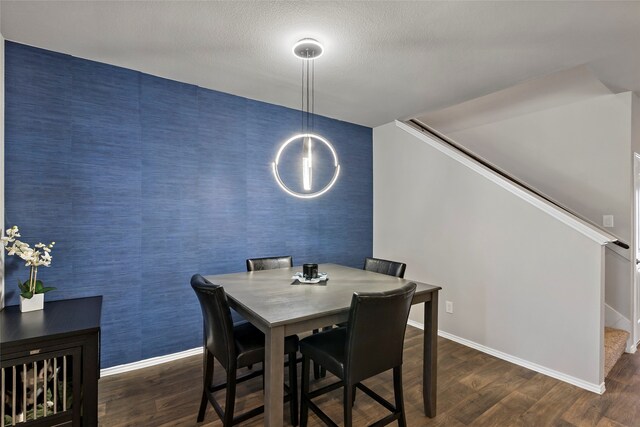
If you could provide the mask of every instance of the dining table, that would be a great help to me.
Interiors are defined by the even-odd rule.
[[[441,287],[415,281],[336,264],[318,264],[318,272],[327,274],[328,280],[315,284],[303,284],[293,278],[295,274],[302,271],[302,266],[249,272],[204,276],[212,283],[223,286],[230,306],[265,334],[264,389],[264,426],[283,426],[284,337],[326,327],[347,321],[353,292],[375,292],[391,290],[413,282],[418,286],[411,304],[424,304],[423,387],[423,400],[425,415],[433,418],[436,414],[438,303],[438,292]]]

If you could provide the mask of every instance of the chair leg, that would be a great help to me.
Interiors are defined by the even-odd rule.
[[[356,396],[356,389],[357,391],[356,385],[353,385],[352,388],[352,406],[356,405],[355,404]]]
[[[208,402],[208,398],[206,393],[207,392],[203,390],[202,395],[201,402],[197,418],[197,422],[199,423],[203,421],[207,407]]]
[[[318,364],[314,361],[313,363],[314,379],[317,380],[326,376],[326,371],[322,366]]]
[[[300,427],[307,427],[308,419],[308,398],[309,386],[310,362],[308,356],[303,356],[302,368],[301,383],[301,398],[300,421]]]
[[[344,410],[344,423],[345,427],[352,427],[352,415],[353,393],[353,386],[349,385],[345,383],[343,388],[344,394],[343,404]]]
[[[406,420],[404,406],[403,397],[402,374],[402,366],[398,366],[393,369],[394,392],[395,398],[395,405],[398,412],[400,416],[398,422],[399,427],[406,427]]]
[[[296,355],[296,351],[288,354],[289,367],[289,371],[290,407],[290,413],[291,423],[294,427],[298,425],[298,401],[297,378]]]
[[[326,377],[326,370],[324,367],[320,366],[315,367],[315,363],[314,361],[314,366],[317,371],[317,377],[315,370],[314,373],[315,379],[324,378]],[[333,326],[327,326],[329,327],[324,327],[323,326],[322,331],[327,331],[333,329]]]
[[[234,367],[227,372],[227,383],[226,394],[223,423],[223,427],[231,427],[233,424],[233,419],[235,402],[236,388],[236,372]]]
[[[313,365],[314,379],[317,380],[320,378],[321,378],[321,368],[314,360]],[[319,329],[314,329],[312,333],[316,335],[319,331]]]
[[[213,356],[205,346],[203,354],[203,389],[200,407],[198,413],[197,422],[203,422],[208,403],[207,391],[212,384],[214,365],[214,360]]]

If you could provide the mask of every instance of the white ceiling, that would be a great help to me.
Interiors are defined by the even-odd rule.
[[[316,61],[316,113],[372,127],[425,112],[437,110],[493,92],[539,76],[585,64],[613,91],[632,90],[640,93],[640,2],[395,2],[326,2],[102,1],[2,1],[0,5],[0,30],[6,39],[124,67],[288,107],[300,108],[300,63],[290,52],[294,42],[304,37],[313,37],[325,44],[325,55]]]
[[[448,135],[462,130],[500,121],[514,117],[581,101],[600,96],[611,95],[611,91],[585,66],[580,66],[526,81],[502,90],[448,107],[412,117],[416,120],[443,134]]]

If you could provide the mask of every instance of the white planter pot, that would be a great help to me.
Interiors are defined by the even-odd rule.
[[[44,305],[44,293],[36,294],[31,298],[27,299],[20,296],[20,308],[21,312],[27,312],[39,310],[42,310]]]

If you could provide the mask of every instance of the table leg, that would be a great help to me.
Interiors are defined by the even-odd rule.
[[[431,301],[425,302],[424,311],[424,330],[423,363],[423,397],[425,414],[431,418],[436,417],[437,381],[437,348],[438,326],[438,291],[434,291],[432,295]]]
[[[266,335],[265,350],[265,362],[264,366],[265,376],[265,393],[264,397],[265,401],[264,424],[268,427],[279,427],[283,425],[284,381],[284,327],[276,327],[267,331]]]

